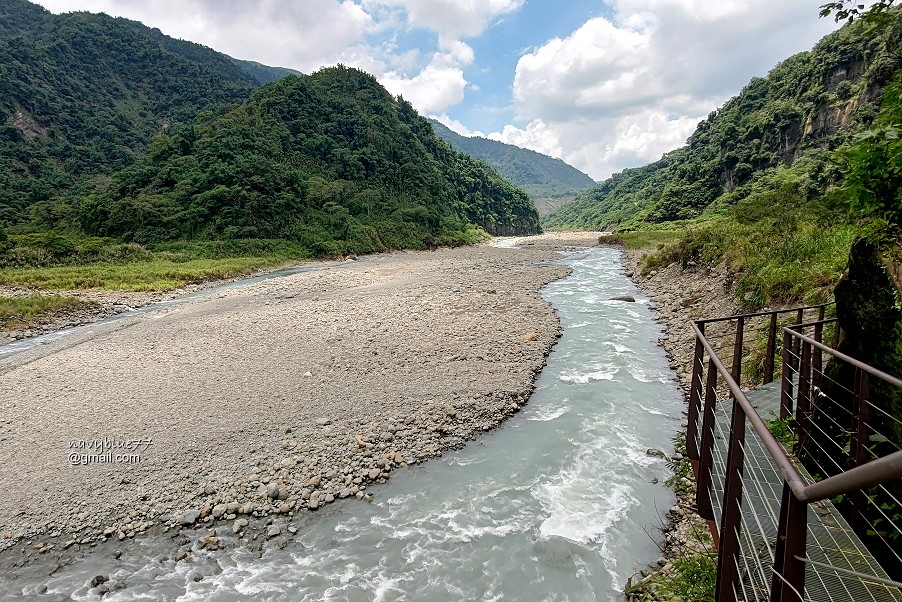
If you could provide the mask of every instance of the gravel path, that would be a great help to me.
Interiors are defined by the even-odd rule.
[[[176,528],[227,520],[237,529],[245,518],[303,513],[345,496],[367,499],[366,484],[388,480],[392,469],[434,457],[499,424],[526,402],[537,374],[561,330],[551,306],[539,297],[540,286],[567,274],[567,267],[551,263],[561,246],[594,244],[597,233],[535,237],[519,250],[476,247],[368,256],[333,268],[263,281],[136,317],[118,320],[0,360],[0,447],[6,456],[0,468],[0,549],[23,558],[133,536],[152,528]]]

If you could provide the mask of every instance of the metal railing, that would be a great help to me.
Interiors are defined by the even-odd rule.
[[[899,483],[902,478],[902,453],[899,449],[899,417],[873,394],[902,400],[902,382],[822,343],[826,333],[835,345],[840,335],[834,319],[825,319],[826,305],[695,321],[696,344],[689,400],[687,451],[697,478],[697,512],[710,523],[718,551],[716,600],[806,600],[806,572],[810,581],[808,589],[829,599],[902,600],[896,570],[884,570],[846,524],[830,499],[851,517],[859,533],[877,533],[868,544],[884,544],[880,562],[902,563],[895,548],[902,548],[902,507]],[[762,387],[747,394],[741,386],[744,365]],[[775,382],[775,357],[782,356],[780,382]],[[759,412],[770,403],[773,419],[766,421]],[[729,370],[718,355],[725,352],[732,354]],[[785,325],[778,339],[781,320]]]

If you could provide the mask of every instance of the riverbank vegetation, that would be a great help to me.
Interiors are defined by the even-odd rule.
[[[0,297],[0,329],[28,328],[39,322],[48,320],[60,313],[97,305],[93,303],[70,296],[52,295],[45,295],[36,293],[27,296],[15,297]]]
[[[248,275],[258,270],[277,267],[310,258],[310,252],[292,241],[264,239],[190,242],[178,241],[148,245],[121,242],[114,238],[108,238],[59,234],[54,232],[7,236],[5,242],[0,241],[0,257],[4,262],[4,268],[0,270],[0,285],[20,288],[58,291],[90,288],[135,291],[163,291],[179,288],[189,284]]]

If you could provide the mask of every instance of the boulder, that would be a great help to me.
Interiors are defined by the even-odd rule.
[[[196,509],[189,509],[179,515],[176,519],[177,523],[183,526],[189,526],[195,523],[200,516],[200,510]]]

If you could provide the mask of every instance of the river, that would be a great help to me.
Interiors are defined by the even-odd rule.
[[[296,518],[292,524],[298,531],[285,548],[267,547],[261,555],[236,544],[228,528],[221,528],[222,550],[195,552],[193,562],[176,562],[170,537],[146,537],[131,544],[117,561],[105,550],[86,556],[48,577],[0,584],[0,596],[39,593],[70,595],[74,600],[99,600],[88,583],[95,574],[111,575],[111,583],[126,583],[102,597],[105,602],[132,600],[483,600],[621,600],[627,578],[659,557],[654,539],[674,496],[662,484],[669,475],[665,460],[645,453],[650,447],[669,451],[681,421],[682,395],[662,349],[655,343],[662,333],[645,299],[622,272],[617,249],[595,248],[566,258],[574,273],[543,288],[543,296],[557,308],[564,334],[549,357],[528,405],[499,429],[438,460],[395,472],[389,484],[368,489],[375,497],[371,505],[350,499]],[[635,295],[636,303],[609,300],[613,295]]]

